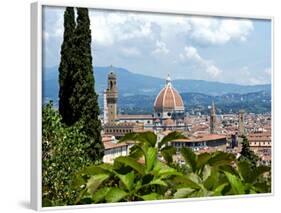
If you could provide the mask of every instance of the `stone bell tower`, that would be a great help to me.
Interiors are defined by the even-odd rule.
[[[115,123],[115,122],[117,118],[117,102],[118,96],[117,85],[117,81],[116,74],[112,71],[112,67],[111,65],[111,70],[109,74],[108,75],[108,86],[106,90],[106,95],[107,111],[108,115],[107,116],[107,122],[110,124]]]
[[[239,134],[240,136],[245,135],[244,120],[244,115],[245,111],[244,110],[240,110],[238,116],[238,128]]]
[[[215,133],[216,125],[216,118],[215,105],[213,100],[212,105],[210,112],[210,134],[214,134]]]

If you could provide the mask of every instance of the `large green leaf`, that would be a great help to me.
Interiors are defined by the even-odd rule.
[[[139,133],[139,136],[145,139],[145,141],[147,141],[151,147],[155,147],[157,140],[157,135],[150,131],[146,131],[148,132]]]
[[[238,164],[238,169],[240,174],[245,182],[250,183],[254,183],[259,177],[265,173],[270,171],[270,167],[266,166],[260,166],[252,168],[252,166],[250,162],[246,160],[240,160]]]
[[[133,158],[138,160],[139,159],[144,156],[144,153],[140,146],[136,144],[137,145],[133,145],[130,149],[129,156]]]
[[[212,194],[212,196],[219,196],[224,195],[222,193],[224,189],[228,184],[229,183],[224,183],[220,185],[215,188]]]
[[[174,193],[174,198],[177,199],[182,198],[186,198],[192,193],[196,190],[195,189],[189,188],[181,188],[177,189],[177,190],[175,194]]]
[[[111,188],[107,193],[105,197],[105,199],[108,203],[117,202],[121,200],[127,196],[129,194],[123,190],[119,188]]]
[[[95,203],[98,203],[104,200],[105,198],[105,197],[110,190],[112,188],[106,187],[104,187],[98,190],[93,194],[92,199]]]
[[[184,158],[186,163],[189,165],[193,172],[197,171],[196,170],[196,160],[197,156],[196,155],[192,150],[193,149],[187,148],[182,148],[181,151],[181,153]]]
[[[129,192],[130,191],[132,190],[135,176],[133,171],[124,175],[117,173],[116,174],[116,175],[121,181]]]
[[[167,163],[170,164],[173,162],[173,155],[177,154],[176,153],[176,148],[171,146],[167,146],[161,149],[161,154],[164,158]]]
[[[95,175],[103,173],[108,173],[112,171],[112,165],[106,164],[102,164],[98,166],[96,165],[91,165],[85,168],[80,172],[77,174],[84,174],[88,175],[92,176],[90,175]]]
[[[93,194],[103,182],[104,181],[110,177],[110,175],[108,174],[98,174],[93,176],[88,180],[87,185],[87,189],[90,194]]]
[[[115,161],[118,162],[122,163],[130,167],[135,170],[139,173],[143,175],[144,174],[144,170],[143,165],[137,162],[136,159],[132,158],[128,156],[121,156],[117,158],[116,157]]]
[[[154,175],[159,178],[162,179],[172,176],[181,176],[182,174],[183,173],[177,172],[177,170],[163,163],[158,160],[157,160],[154,167],[153,172]]]
[[[202,180],[204,181],[211,175],[212,167],[211,167],[208,165],[204,166],[204,167],[202,171]]]
[[[146,160],[145,158],[146,164],[146,172],[149,172],[153,167],[154,166],[157,159],[157,152],[156,148],[149,147],[147,152],[145,156]]]
[[[217,169],[214,167],[212,167],[211,170],[211,172],[209,176],[205,179],[203,184],[206,189],[211,190],[212,190],[215,185],[216,185],[218,181],[218,177],[219,175]]]
[[[176,131],[174,131],[170,133],[166,136],[158,143],[158,147],[160,148],[164,145],[173,140],[179,139],[183,139],[187,138],[181,133]]]
[[[211,158],[211,154],[206,152],[202,153],[197,156],[197,167],[198,171],[200,169],[207,164],[208,160]]]
[[[119,141],[119,143],[122,142],[130,141],[134,141],[144,143],[150,144],[148,145],[154,148],[157,141],[157,137],[154,133],[150,131],[145,131],[147,132],[135,133],[129,133],[122,137]]]
[[[139,141],[140,142],[138,139],[138,133],[132,132],[133,133],[128,133],[123,136],[118,142],[119,143],[125,142],[128,141],[137,141],[135,142]]]
[[[238,164],[238,170],[241,176],[245,182],[251,182],[250,180],[250,176],[253,174],[251,174],[252,172],[251,165],[248,161],[244,160],[243,161],[239,161]]]
[[[244,186],[240,179],[236,176],[228,172],[225,172],[225,174],[231,186],[232,190],[234,194],[245,194],[245,191]]]
[[[167,186],[166,182],[160,179],[154,179],[156,180],[152,180],[152,181],[147,184],[149,185],[154,185]]]
[[[189,178],[185,176],[176,176],[173,180],[173,181],[176,185],[176,188],[188,188],[197,189],[201,189],[201,186],[200,185]]]
[[[214,153],[213,153],[212,157],[209,159],[208,164],[212,166],[216,166],[227,165],[231,164],[235,159],[235,156],[233,154],[219,151],[218,151]]]
[[[152,192],[154,193],[147,194],[142,196],[140,196],[144,201],[153,200],[159,200],[163,198],[163,195],[156,193]]]

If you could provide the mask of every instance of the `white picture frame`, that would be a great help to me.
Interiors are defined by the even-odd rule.
[[[42,166],[41,157],[42,123],[42,8],[45,6],[58,6],[65,7],[63,6],[85,7],[93,9],[122,10],[121,11],[162,13],[167,14],[193,15],[208,16],[257,19],[263,19],[270,20],[272,32],[271,31],[272,40],[271,47],[272,61],[271,90],[272,104],[271,108],[272,126],[272,189],[271,193],[251,195],[239,195],[239,198],[247,197],[274,196],[274,151],[274,104],[274,89],[273,91],[274,77],[274,40],[273,36],[274,26],[274,17],[266,16],[237,15],[233,14],[224,14],[197,12],[148,9],[150,8],[111,7],[93,3],[91,4],[76,3],[62,4],[58,1],[40,1],[31,4],[31,205],[32,209],[39,211],[44,210],[70,209],[108,206],[153,204],[155,203],[178,202],[186,202],[202,200],[231,199],[238,196],[236,195],[224,197],[210,197],[182,199],[164,200],[123,203],[103,204],[96,204],[73,206],[51,207],[42,207],[42,195],[41,197],[42,190],[41,183],[42,175],[41,170]]]

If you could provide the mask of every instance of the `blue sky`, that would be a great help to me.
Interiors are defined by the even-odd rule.
[[[103,10],[90,10],[92,37],[93,60],[94,66],[113,66],[126,68],[132,72],[164,78],[169,73],[173,79],[197,79],[250,85],[270,83],[271,79],[271,22],[267,20],[219,18],[212,17],[179,15],[170,15],[146,13],[126,12]],[[59,64],[60,56],[60,49],[63,33],[63,18],[64,8],[50,7],[45,7],[43,14],[43,67],[51,67]]]

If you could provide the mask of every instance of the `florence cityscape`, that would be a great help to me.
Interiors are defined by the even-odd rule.
[[[74,8],[45,7],[43,26],[43,111],[42,172],[43,188],[42,197],[44,206],[76,205],[98,203],[122,202],[235,195],[271,192],[272,135],[271,56],[271,22],[267,20],[196,16],[141,13]]]

